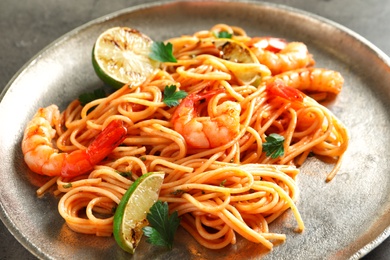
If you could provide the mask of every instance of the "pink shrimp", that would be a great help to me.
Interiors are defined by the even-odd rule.
[[[304,92],[308,92],[312,93],[317,92],[326,92],[336,94],[340,93],[344,82],[344,80],[342,76],[339,72],[331,70],[319,68],[304,68],[300,69],[294,70],[289,71],[276,75],[266,81],[269,83],[276,80],[282,80],[285,84],[289,86],[300,90]]]
[[[123,122],[119,120],[112,121],[96,138],[88,147],[86,150],[77,150],[70,153],[62,153],[53,147],[52,139],[56,136],[56,131],[52,126],[59,120],[60,114],[57,106],[53,105],[44,108],[40,108],[31,121],[28,123],[24,133],[22,144],[22,151],[24,155],[24,159],[29,168],[36,173],[49,176],[55,176],[72,177],[83,174],[93,169],[94,166],[102,160],[125,139],[127,129],[123,126]]]
[[[300,42],[292,42],[288,43],[283,39],[268,37],[264,37],[262,38],[254,38],[248,44],[250,48],[255,55],[258,59],[260,63],[266,65],[271,71],[273,75],[275,75],[287,71],[295,69],[308,67],[313,66],[315,62],[311,55],[308,51],[307,47],[304,43]]]
[[[174,130],[181,134],[184,138],[188,146],[194,148],[213,148],[224,145],[235,138],[238,134],[240,129],[240,116],[241,108],[238,103],[231,101],[225,101],[217,106],[216,110],[217,110],[216,114],[209,117],[199,117],[196,106],[202,99],[209,98],[217,93],[216,91],[211,91],[201,94],[193,93],[186,97],[177,108],[174,113],[171,120],[173,123]]]
[[[267,37],[253,37],[248,44],[251,47],[255,47],[259,49],[259,48],[263,50],[268,51],[275,53],[279,52],[285,48],[287,44],[286,40],[281,38]]]
[[[300,91],[295,88],[288,86],[284,82],[280,80],[276,80],[267,84],[266,89],[268,95],[271,99],[277,97],[285,99],[291,102],[303,102],[305,95]]]

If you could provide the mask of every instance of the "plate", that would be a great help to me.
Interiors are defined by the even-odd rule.
[[[301,234],[294,233],[295,222],[289,211],[271,226],[272,231],[286,233],[287,241],[275,247],[271,253],[259,246],[238,238],[238,243],[223,250],[213,251],[202,248],[181,228],[177,234],[173,251],[166,251],[142,242],[133,258],[164,259],[259,259],[329,259],[357,259],[371,250],[390,234],[390,166],[388,152],[390,148],[390,68],[389,58],[369,42],[353,32],[329,20],[298,10],[278,5],[255,2],[209,1],[186,2],[162,2],[129,8],[97,19],[68,33],[40,52],[16,74],[1,96],[0,111],[0,175],[0,217],[13,235],[33,254],[42,259],[59,259],[69,257],[69,251],[76,259],[123,259],[129,256],[115,245],[114,238],[102,238],[74,233],[66,225],[57,211],[57,199],[49,193],[38,199],[34,191],[46,180],[28,170],[23,161],[20,145],[24,126],[39,107],[54,103],[63,108],[81,93],[93,90],[102,86],[91,65],[91,52],[93,43],[100,33],[113,26],[130,26],[138,29],[158,41],[209,28],[215,24],[222,23],[243,27],[250,36],[273,36],[306,43],[316,62],[316,67],[323,67],[340,71],[345,79],[344,91],[328,106],[350,129],[351,141],[340,171],[333,181],[325,183],[325,176],[330,166],[312,158],[303,165],[298,180],[300,192],[297,204],[307,229]]]

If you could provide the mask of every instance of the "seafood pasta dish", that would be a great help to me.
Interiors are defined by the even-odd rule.
[[[304,231],[304,223],[295,204],[300,193],[295,179],[306,159],[313,156],[332,162],[333,168],[324,179],[324,185],[336,175],[348,145],[348,131],[337,117],[322,102],[336,97],[342,89],[344,81],[339,72],[315,66],[315,59],[303,42],[292,42],[268,36],[249,36],[243,28],[218,23],[211,28],[168,39],[157,44],[136,29],[120,28],[121,33],[107,37],[93,48],[110,63],[114,59],[105,52],[110,47],[125,52],[127,37],[138,37],[146,51],[130,70],[125,66],[118,68],[119,62],[109,65],[111,72],[99,72],[102,78],[114,78],[116,85],[101,95],[86,101],[76,97],[62,112],[55,104],[39,109],[27,125],[21,145],[26,164],[35,173],[50,176],[47,183],[38,189],[38,195],[51,191],[59,198],[58,211],[70,229],[76,232],[101,236],[112,236],[115,210],[129,187],[142,176],[150,172],[163,172],[164,178],[157,199],[168,204],[170,213],[177,212],[181,226],[202,246],[212,249],[220,249],[236,243],[238,236],[271,250],[275,244],[286,240],[285,234],[274,233],[270,224],[286,211],[291,211],[296,220],[298,233]],[[124,69],[131,79],[122,81],[111,76]],[[103,64],[95,61],[95,69]],[[114,46],[105,48],[104,44]],[[139,45],[131,51],[136,52]]]

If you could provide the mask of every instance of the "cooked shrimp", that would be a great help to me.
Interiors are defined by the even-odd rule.
[[[341,91],[344,81],[343,77],[339,72],[331,70],[319,68],[303,68],[282,73],[274,76],[266,81],[271,82],[277,80],[281,80],[289,86],[300,90],[304,92],[325,92],[337,94]]]
[[[279,97],[288,100],[292,102],[296,102],[297,101],[301,103],[303,102],[305,96],[306,95],[297,89],[289,86],[283,81],[279,79],[277,79],[277,80],[269,82],[266,86],[266,90],[268,95],[270,99],[277,97]]]
[[[39,174],[51,176],[56,176],[73,177],[87,172],[103,159],[124,140],[127,132],[121,120],[114,120],[103,130],[89,146],[86,150],[77,150],[70,153],[62,153],[53,147],[52,139],[56,136],[56,131],[52,126],[60,119],[60,113],[58,107],[54,105],[44,108],[40,108],[31,121],[27,124],[22,141],[22,151],[24,155],[24,159],[29,168],[33,171]]]
[[[311,55],[308,51],[307,47],[304,43],[298,42],[292,42],[288,43],[282,39],[267,37],[262,38],[255,38],[248,44],[253,53],[255,54],[258,59],[260,63],[266,65],[271,71],[273,75],[275,75],[286,71],[313,66],[315,62]]]
[[[197,106],[200,101],[213,95],[215,95],[215,91],[210,91],[203,94],[193,93],[186,97],[176,109],[172,117],[173,126],[174,130],[181,134],[184,138],[188,146],[194,148],[212,148],[224,145],[235,138],[238,134],[240,129],[240,116],[241,108],[238,103],[231,101],[225,101],[216,107],[216,114],[208,117],[199,117],[198,115]]]

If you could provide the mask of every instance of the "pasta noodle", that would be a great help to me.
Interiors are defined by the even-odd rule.
[[[254,47],[260,40],[255,37],[249,37],[242,28],[219,24],[208,30],[196,32],[193,36],[184,36],[167,40],[172,43],[177,63],[164,63],[140,86],[131,88],[126,85],[108,96],[91,102],[82,107],[78,100],[74,100],[62,113],[55,127],[57,136],[56,143],[59,150],[67,152],[86,148],[96,135],[111,122],[118,119],[126,123],[127,135],[121,146],[114,149],[105,160],[95,166],[92,172],[73,178],[57,177],[37,191],[41,194],[55,183],[57,189],[56,194],[61,196],[58,207],[59,212],[71,229],[77,232],[109,237],[112,233],[113,213],[122,196],[135,179],[149,171],[164,171],[166,176],[158,199],[168,202],[171,213],[176,210],[182,218],[181,224],[202,246],[212,249],[219,249],[235,243],[237,234],[252,242],[259,243],[271,250],[274,242],[286,240],[285,234],[277,234],[270,231],[269,225],[290,208],[296,220],[298,233],[304,230],[303,221],[295,204],[298,197],[298,187],[295,180],[301,164],[312,154],[335,159],[335,167],[326,178],[331,181],[340,166],[342,157],[348,145],[348,134],[342,123],[325,107],[309,96],[310,92],[322,97],[326,90],[311,89],[299,99],[283,91],[280,95],[274,93],[270,86],[274,75],[271,69],[259,62],[259,50]],[[179,90],[185,90],[189,95],[185,100],[193,99],[197,113],[196,118],[175,117],[182,106],[168,107],[163,101],[164,87],[174,85]],[[266,137],[273,133],[284,137],[284,155],[274,158],[266,154],[263,147]],[[204,131],[212,131],[212,139],[207,147],[190,145],[189,141],[196,130],[186,132],[187,124],[202,125]],[[242,55],[233,52],[238,49],[249,52],[249,61],[236,62]],[[232,57],[224,57],[228,51],[224,49],[226,45],[217,46],[220,41],[233,45]],[[220,39],[214,36],[220,32],[226,32],[233,35],[232,39]],[[310,54],[304,53],[308,61],[303,68],[313,66],[313,61]],[[218,127],[207,128],[212,123]]]

